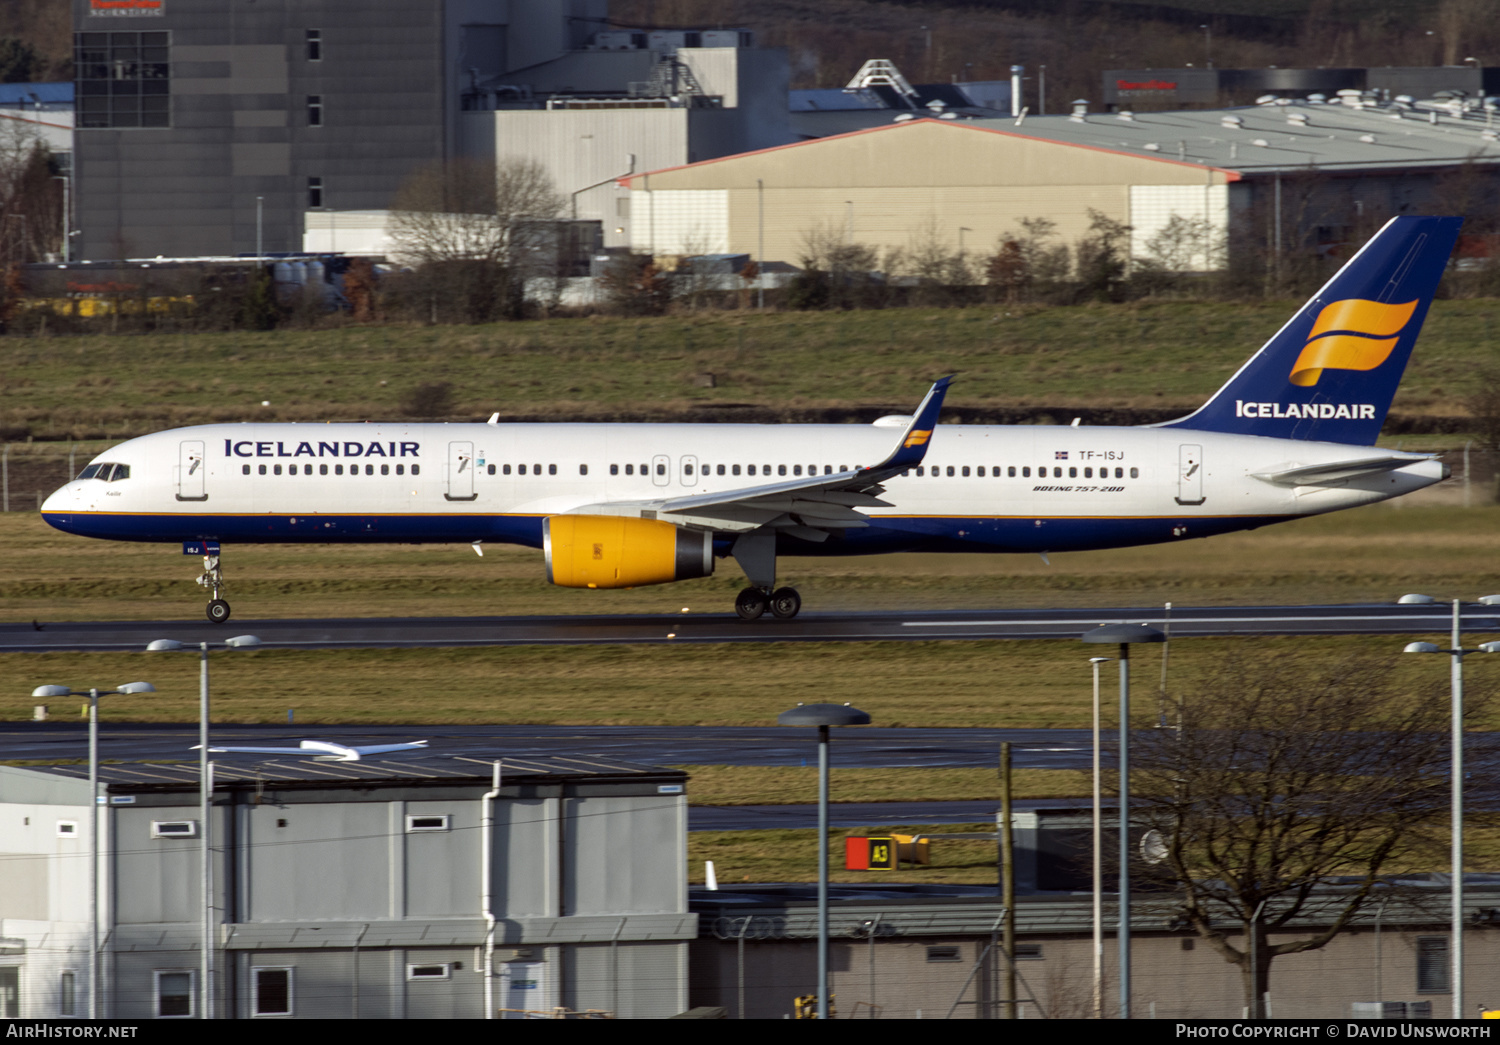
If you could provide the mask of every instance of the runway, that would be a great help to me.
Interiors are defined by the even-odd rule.
[[[1317,606],[1174,607],[1168,620],[1161,607],[841,613],[808,612],[790,621],[766,619],[746,622],[728,614],[396,618],[236,619],[219,626],[200,620],[106,622],[37,622],[0,624],[0,652],[137,651],[156,638],[172,638],[187,642],[217,642],[235,635],[254,634],[270,648],[318,649],[478,647],[516,645],[766,642],[818,642],[1071,639],[1100,624],[1127,621],[1169,628],[1173,637],[1242,635],[1447,634],[1452,609],[1442,605],[1360,604]],[[1493,607],[1472,606],[1463,610],[1464,629],[1473,632],[1500,632],[1500,616]]]

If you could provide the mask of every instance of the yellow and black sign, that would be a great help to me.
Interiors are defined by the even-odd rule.
[[[869,845],[868,870],[897,870],[897,848],[894,838],[888,837],[870,837],[868,841]]]
[[[794,998],[794,1019],[818,1019],[818,1014],[817,994],[808,994]],[[836,1017],[836,1010],[835,1005],[836,995],[830,992],[828,1006],[828,1015],[830,1019]]]

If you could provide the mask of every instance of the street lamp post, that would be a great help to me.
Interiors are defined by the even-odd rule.
[[[1485,642],[1476,649],[1464,650],[1461,644],[1461,599],[1452,599],[1451,646],[1447,651],[1429,642],[1413,642],[1404,646],[1403,653],[1434,653],[1450,655],[1451,661],[1450,688],[1450,819],[1450,949],[1452,1004],[1452,1019],[1463,1019],[1464,968],[1463,963],[1463,778],[1463,657],[1478,652],[1491,653],[1500,652],[1500,642]],[[1438,601],[1429,596],[1410,593],[1397,601],[1404,605],[1431,605]],[[1491,595],[1478,600],[1485,605],[1500,605],[1500,596]]]
[[[98,1019],[99,941],[98,898],[98,882],[99,876],[98,751],[97,709],[99,697],[106,695],[122,695],[152,693],[157,690],[149,682],[134,682],[121,685],[113,690],[90,689],[86,690],[73,690],[67,686],[43,685],[33,690],[32,696],[54,698],[86,695],[89,699],[89,750],[90,844],[89,899],[90,945],[88,994],[89,1019]]]
[[[208,654],[211,644],[207,641],[196,644],[201,656],[200,671],[199,742],[200,792],[200,822],[199,826],[201,899],[200,954],[201,1004],[199,1008],[200,1019],[213,1019],[213,900],[210,815],[213,789],[210,764],[208,760],[210,711]],[[151,652],[193,650],[193,645],[170,639],[159,639],[150,643],[146,649]],[[252,634],[228,638],[222,645],[231,648],[259,647],[261,640]]]
[[[777,724],[787,726],[817,726],[819,730],[818,868],[818,956],[817,1019],[829,1019],[828,962],[829,933],[828,886],[829,869],[828,862],[829,747],[830,736],[829,727],[869,724],[870,715],[848,704],[819,703],[815,704],[801,704],[778,715]]]
[[[1095,1019],[1104,1019],[1102,898],[1103,886],[1102,850],[1103,846],[1102,827],[1101,720],[1101,665],[1111,659],[1103,656],[1090,658],[1093,680],[1092,725],[1092,817],[1093,889],[1092,907],[1093,925],[1093,1005]]]
[[[1120,682],[1119,717],[1119,882],[1118,886],[1119,996],[1120,1019],[1129,1019],[1131,998],[1130,933],[1129,739],[1129,645],[1136,643],[1159,643],[1164,641],[1163,632],[1144,624],[1120,623],[1098,627],[1081,636],[1083,642],[1117,644]]]

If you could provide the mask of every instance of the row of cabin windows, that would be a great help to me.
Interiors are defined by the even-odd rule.
[[[508,475],[512,474],[512,466],[508,464],[499,465],[489,464],[486,471],[490,475],[496,475],[499,468],[499,474]],[[539,464],[532,464],[529,474],[539,476],[543,474],[543,466]],[[523,475],[528,475],[528,466],[524,464],[515,465],[516,474]],[[558,465],[549,463],[546,474],[554,476],[558,474]],[[588,466],[580,463],[579,474],[586,476],[588,472]]]
[[[991,477],[1018,477],[1028,478],[1032,476],[1032,468],[1028,466],[1007,466],[1002,472],[1002,466],[993,466],[990,471]],[[946,466],[946,477],[968,477],[972,474],[970,466],[953,466]],[[926,474],[926,466],[918,466],[914,469],[909,469],[902,475],[911,475],[913,471],[918,478]],[[1082,470],[1082,478],[1088,479],[1095,478],[1095,468],[1086,465]],[[1126,477],[1126,468],[1116,466],[1113,470],[1113,478],[1122,479]],[[1079,478],[1080,469],[1076,466],[1066,468],[1067,478]],[[1051,478],[1064,478],[1064,468],[1058,466],[1051,469]],[[1110,479],[1110,468],[1099,467],[1098,479]],[[1041,466],[1036,469],[1037,478],[1048,478],[1048,467]],[[944,474],[943,466],[932,466],[931,475],[936,478]],[[975,470],[977,477],[986,477],[986,466],[978,466]],[[1139,478],[1139,468],[1128,468],[1129,478]]]
[[[394,467],[394,474],[399,476],[406,474],[406,465],[382,464],[378,466],[380,475],[390,475]],[[283,475],[283,466],[279,464],[271,465],[261,464],[257,466],[259,475]],[[323,463],[317,466],[317,474],[325,476],[330,474],[330,465]],[[331,465],[333,475],[346,475],[344,464]],[[310,476],[314,474],[314,466],[310,464],[303,464],[300,474]],[[299,475],[299,466],[295,464],[285,466],[287,475]],[[366,463],[363,474],[371,476],[376,474],[376,465]],[[360,465],[350,464],[347,475],[360,475]],[[252,475],[252,466],[245,463],[242,467],[242,475]],[[420,465],[412,464],[410,468],[410,475],[420,475]]]
[[[698,467],[698,474],[705,477],[716,474],[738,476],[742,475],[742,466],[738,464],[728,465],[715,465],[704,464]],[[804,465],[775,465],[775,474],[781,476],[791,475],[799,477],[804,475]],[[759,474],[769,477],[773,475],[773,466],[768,464],[759,466],[751,464],[743,467],[743,474],[753,476]],[[696,467],[690,463],[683,463],[683,476],[693,476]],[[657,476],[666,476],[667,465],[659,462],[655,467]],[[636,466],[628,464],[623,466],[625,476],[637,474]],[[812,476],[818,474],[818,465],[807,465],[805,475]],[[639,475],[651,475],[650,466],[643,464],[639,466]],[[621,465],[611,464],[610,475],[621,475]],[[822,474],[829,475],[836,473],[832,465],[824,465]],[[841,464],[836,471],[841,472],[849,470]]]

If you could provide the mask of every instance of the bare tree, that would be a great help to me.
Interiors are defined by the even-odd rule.
[[[60,184],[53,180],[56,173],[54,160],[46,143],[35,126],[22,118],[0,117],[0,263],[11,264],[38,261],[61,248],[62,192]]]
[[[527,276],[544,275],[555,269],[555,260],[548,252],[556,249],[557,238],[554,222],[564,205],[545,170],[536,161],[515,159],[494,163],[467,158],[427,165],[405,181],[391,204],[390,236],[400,258],[418,266],[424,278],[422,290],[431,300],[434,314],[439,293],[472,321],[520,314]]]
[[[1446,701],[1440,693],[1411,693],[1392,682],[1391,665],[1367,659],[1320,667],[1262,659],[1238,658],[1221,666],[1176,700],[1181,727],[1142,735],[1133,781],[1143,825],[1162,833],[1166,858],[1140,869],[1141,878],[1179,894],[1183,919],[1225,959],[1240,968],[1249,1012],[1259,1015],[1275,957],[1321,948],[1349,927],[1353,918],[1383,895],[1392,875],[1432,852],[1446,834]]]

